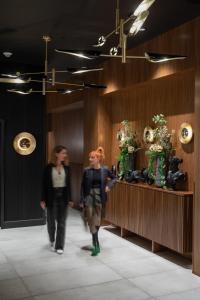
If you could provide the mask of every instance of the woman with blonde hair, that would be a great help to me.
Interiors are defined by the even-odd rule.
[[[113,186],[116,181],[116,177],[107,167],[102,165],[103,161],[105,157],[103,148],[99,147],[89,153],[89,160],[90,166],[84,169],[82,181],[81,192],[81,201],[80,205],[84,210],[84,214],[92,235],[93,248],[92,249],[92,256],[97,256],[100,252],[100,248],[98,236],[98,232],[101,224],[102,210],[105,206],[107,199],[107,194]]]
[[[65,234],[66,220],[68,204],[70,200],[71,196],[70,179],[70,173],[68,153],[67,148],[61,145],[59,145],[54,148],[52,155],[51,161],[45,168],[43,178],[43,187],[42,185],[43,196],[42,200],[40,204],[43,209],[47,208],[47,229],[48,231],[51,249],[56,251],[58,254],[62,254],[64,250],[65,238]]]

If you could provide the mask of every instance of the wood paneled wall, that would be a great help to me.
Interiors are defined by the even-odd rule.
[[[118,142],[116,138],[117,131],[120,127],[120,122],[125,119],[129,120],[141,143],[141,150],[137,152],[136,168],[141,169],[148,166],[145,154],[146,149],[142,139],[144,127],[148,125],[153,127],[152,117],[153,115],[162,113],[167,117],[169,132],[173,130],[175,131],[173,138],[173,145],[177,156],[183,159],[183,162],[180,167],[183,171],[187,172],[188,179],[184,186],[184,190],[193,190],[194,164],[193,166],[194,146],[193,141],[186,145],[181,144],[178,138],[178,131],[180,126],[183,122],[187,122],[194,126],[194,88],[193,90],[194,75],[194,71],[185,71],[143,83],[135,85],[134,87],[125,89],[111,93],[108,101],[111,101],[112,135],[111,160],[111,164],[116,164],[116,157],[118,156],[119,152]]]
[[[105,146],[107,159],[106,163],[110,165],[114,162],[116,154],[116,146],[114,138],[118,124],[124,119],[130,119],[136,127],[140,136],[143,131],[144,126],[151,123],[151,118],[154,113],[164,113],[167,117],[169,124],[169,128],[177,130],[180,125],[183,121],[187,121],[194,125],[195,143],[195,160],[193,157],[193,143],[183,147],[177,141],[175,146],[178,155],[184,159],[183,170],[187,170],[189,177],[188,189],[192,189],[193,180],[195,184],[194,211],[194,230],[193,234],[194,238],[194,245],[193,271],[200,276],[200,236],[199,238],[200,226],[199,216],[200,212],[200,185],[198,180],[199,176],[200,162],[199,150],[200,132],[200,88],[200,61],[199,57],[200,49],[200,38],[199,34],[200,22],[200,17],[189,22],[169,31],[133,49],[128,51],[128,54],[141,55],[146,51],[152,52],[187,55],[186,60],[156,64],[150,63],[144,60],[129,60],[126,64],[122,64],[121,61],[115,58],[106,61],[103,65],[105,70],[99,74],[97,82],[107,84],[107,89],[104,91],[89,91],[85,93],[70,96],[66,96],[65,100],[60,98],[54,103],[49,101],[48,108],[56,105],[61,106],[67,103],[83,100],[85,104],[84,109],[84,161],[87,165],[88,156],[88,152],[100,145]],[[93,75],[88,75],[86,81],[93,81]],[[141,161],[142,154],[139,154],[139,165]],[[110,94],[115,91],[117,94]],[[193,158],[195,162],[193,165]]]
[[[54,133],[55,143],[56,145],[60,144],[66,146],[69,152],[70,160],[71,162],[75,163],[79,163],[79,164],[83,162],[83,109],[79,109],[77,110],[73,110],[56,113],[52,114],[52,128]]]
[[[199,178],[200,162],[200,149],[199,151],[200,145],[200,43],[199,30],[196,29],[195,32],[195,87],[195,95],[194,99],[195,103],[195,131],[194,158],[195,162],[194,169],[195,196],[194,198],[193,221],[193,272],[200,276],[200,216],[200,182]],[[194,27],[199,29],[199,23],[200,22],[196,21],[196,27]]]

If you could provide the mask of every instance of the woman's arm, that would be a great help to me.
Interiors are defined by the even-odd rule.
[[[81,185],[80,198],[80,202],[79,204],[82,208],[84,204],[84,196],[85,192],[84,194],[85,188],[84,184],[85,186],[86,171],[87,173],[86,169],[84,169],[82,177]]]
[[[45,209],[46,207],[46,200],[47,194],[46,196],[47,182],[48,170],[47,166],[46,166],[43,172],[42,185],[42,200],[40,201],[40,205],[42,209]]]
[[[68,168],[67,173],[67,198],[69,202],[72,202],[71,195],[71,170],[70,166],[66,167]]]
[[[106,167],[107,174],[107,178],[111,180],[109,180],[107,181],[106,190],[106,192],[110,191],[113,186],[114,186],[117,181],[117,177],[107,168]]]

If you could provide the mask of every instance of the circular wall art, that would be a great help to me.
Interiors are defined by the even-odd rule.
[[[35,150],[36,146],[36,142],[35,137],[31,134],[27,132],[22,132],[15,136],[13,143],[13,146],[16,152],[20,154],[21,155],[28,155],[32,153]]]
[[[143,139],[145,143],[152,143],[154,140],[154,132],[152,128],[148,126],[146,127],[145,127],[143,135]]]
[[[182,144],[186,144],[190,142],[193,136],[193,131],[192,126],[188,123],[182,123],[179,130],[178,135],[179,139]]]

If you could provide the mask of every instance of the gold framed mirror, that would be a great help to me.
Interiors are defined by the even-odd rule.
[[[32,153],[35,150],[36,146],[36,142],[35,137],[31,134],[27,132],[22,132],[15,136],[13,143],[13,146],[16,152],[21,155],[28,155]]]
[[[154,132],[152,128],[148,126],[144,128],[143,137],[143,141],[146,143],[152,143],[154,140]]]
[[[179,139],[182,144],[188,144],[192,139],[193,135],[193,131],[192,127],[189,123],[183,122],[185,123],[182,123],[179,129],[178,135]]]

